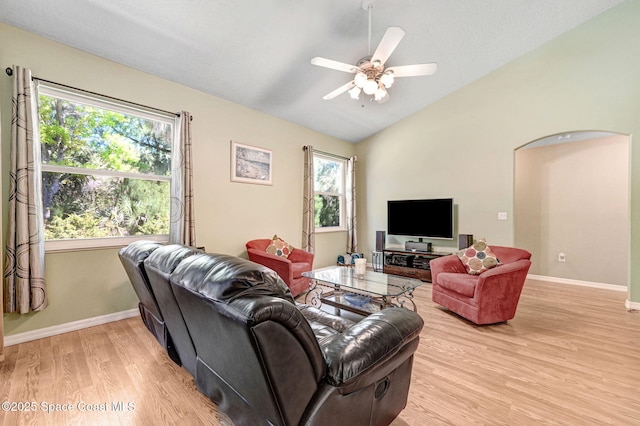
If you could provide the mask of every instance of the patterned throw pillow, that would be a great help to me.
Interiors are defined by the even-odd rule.
[[[268,253],[287,258],[293,249],[294,247],[276,235],[274,235],[271,242],[266,249],[267,254]]]
[[[478,275],[500,264],[500,262],[487,244],[485,240],[481,239],[466,249],[457,252],[458,257],[459,257],[468,273],[472,275]]]

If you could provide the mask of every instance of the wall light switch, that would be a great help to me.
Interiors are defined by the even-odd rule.
[[[508,220],[508,213],[506,212],[498,212],[498,220],[502,220],[504,221]]]

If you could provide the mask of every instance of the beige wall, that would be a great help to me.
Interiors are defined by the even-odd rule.
[[[386,200],[396,198],[454,197],[458,209],[458,231],[486,238],[490,244],[514,244],[513,206],[514,202],[514,149],[544,136],[570,131],[594,129],[632,135],[630,183],[630,301],[640,302],[640,149],[633,149],[640,131],[640,29],[636,22],[640,14],[640,1],[627,1],[429,106],[401,122],[358,144],[359,181],[366,184],[361,188],[358,208],[362,245],[372,251],[375,244],[375,230],[386,230]],[[498,211],[508,211],[509,221],[497,221]],[[451,249],[456,245],[434,241],[436,245]],[[606,240],[600,242],[601,247],[608,247]]]
[[[244,243],[250,239],[271,237],[275,233],[297,246],[301,244],[303,156],[302,146],[309,144],[323,151],[349,157],[356,151],[353,145],[241,106],[42,38],[0,23],[0,61],[3,69],[14,64],[31,68],[34,76],[170,111],[187,110],[194,116],[193,129],[194,182],[197,243],[211,252],[245,255]],[[116,250],[96,250],[71,253],[46,254],[47,282],[52,302],[44,312],[22,316],[5,314],[5,334],[12,334],[134,308],[137,302],[118,259]],[[254,185],[230,182],[230,140],[273,150],[273,186]],[[7,186],[12,80],[4,74],[0,78],[0,110],[2,117],[2,155],[3,201],[9,192]],[[315,266],[324,266],[335,262],[336,256],[346,249],[346,232],[317,235]],[[6,215],[6,204],[1,213]]]
[[[528,148],[524,147],[517,150],[515,160],[515,245],[528,249],[536,260],[532,265],[530,273],[538,275],[627,286],[629,231],[628,202],[629,137],[617,135],[610,137]],[[558,262],[559,253],[566,254],[566,262]]]

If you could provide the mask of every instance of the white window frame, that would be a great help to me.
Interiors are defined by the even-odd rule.
[[[315,195],[324,195],[339,196],[339,217],[340,225],[331,227],[315,227],[315,216],[314,220],[315,233],[342,232],[346,231],[346,178],[347,160],[340,157],[314,152],[314,165],[317,158],[342,164],[342,172],[340,177],[342,192],[331,192],[315,191],[315,170],[314,173],[314,201],[315,199]]]
[[[175,116],[168,113],[165,114],[139,106],[97,95],[91,95],[65,87],[60,87],[54,84],[40,82],[38,86],[38,95],[45,95],[121,113],[166,123],[172,126],[174,141],[172,149],[175,145],[176,132],[178,127]],[[149,240],[167,244],[169,237],[168,233],[159,235],[141,235],[121,237],[83,238],[51,240],[45,240],[45,252],[73,251],[114,248],[119,248],[139,240]],[[142,180],[165,181],[171,182],[171,176],[148,175],[139,173],[124,172],[99,169],[89,169],[66,166],[49,165],[41,162],[41,172],[61,172],[99,176],[131,178]]]

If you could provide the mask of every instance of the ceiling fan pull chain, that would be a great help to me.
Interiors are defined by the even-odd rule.
[[[370,55],[372,54],[371,49],[371,39],[372,29],[371,31],[372,25],[372,14],[371,12],[373,7],[373,3],[370,3],[367,8],[368,10],[368,54]]]

